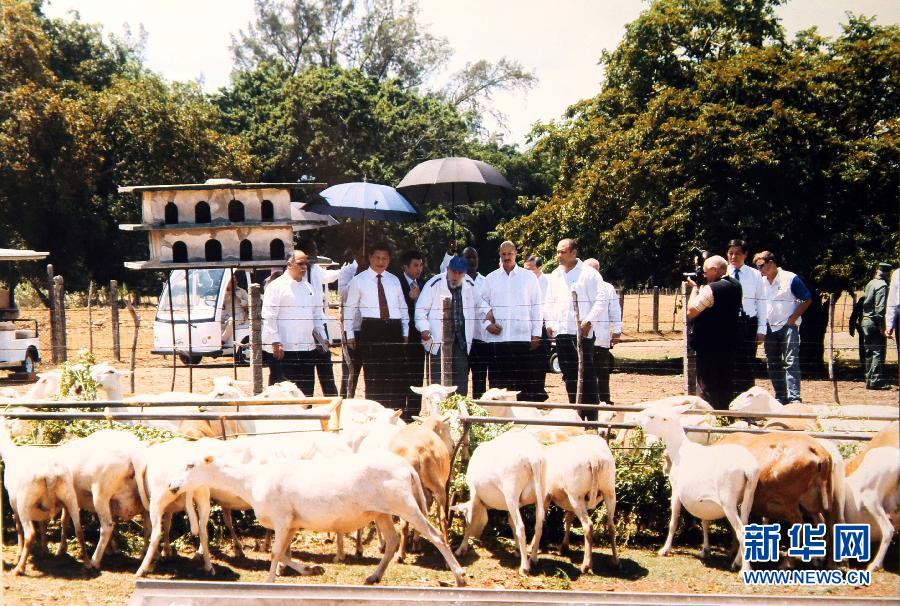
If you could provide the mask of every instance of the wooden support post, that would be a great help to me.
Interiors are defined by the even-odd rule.
[[[581,405],[583,398],[584,363],[582,347],[582,336],[580,314],[577,292],[573,290],[571,294],[574,309],[576,329],[576,348],[578,365],[576,391],[576,403]]]
[[[453,335],[453,328],[451,314],[451,296],[445,296],[441,298],[442,314],[442,337],[440,357],[441,361],[441,383],[444,387],[452,385]]]
[[[185,309],[186,317],[186,329],[188,349],[187,359],[189,386],[189,392],[193,393],[193,368],[194,364],[192,344],[192,335],[191,306],[189,270],[185,268],[184,272],[185,276],[185,299],[186,305]]]
[[[62,276],[55,276],[53,280],[54,284],[54,294],[55,300],[54,305],[54,309],[56,317],[57,335],[56,345],[54,358],[59,363],[65,362],[67,359],[66,317],[65,316],[65,293],[64,280]]]
[[[176,352],[176,335],[174,321],[173,296],[172,293],[171,274],[167,272],[166,274],[166,289],[170,314],[171,341],[172,345],[172,374],[170,391],[174,391],[175,387],[177,370],[177,364],[178,356]]]
[[[51,359],[53,364],[58,364],[58,333],[57,320],[55,312],[56,297],[55,296],[55,287],[53,277],[53,265],[48,263],[47,268],[47,290],[48,294],[49,308],[51,351]]]
[[[619,294],[619,301],[621,313],[623,320],[623,333],[624,331],[624,322],[625,312],[624,308],[625,296],[625,288],[623,287]]]
[[[684,344],[683,353],[683,372],[685,380],[684,388],[687,395],[696,395],[697,391],[696,376],[696,352],[689,345],[689,330],[690,322],[687,315],[691,287],[688,282],[682,282],[683,303],[683,340]]]
[[[653,286],[652,312],[652,316],[653,332],[658,333],[660,332],[659,327],[659,310],[660,288],[657,286]]]
[[[131,348],[130,369],[130,390],[133,394],[135,391],[135,378],[136,356],[136,352],[138,341],[138,337],[140,325],[140,319],[133,306],[127,299],[125,302],[127,308],[130,313],[133,320],[134,329]]]
[[[638,289],[637,294],[637,321],[636,332],[640,332],[641,311],[640,309],[641,295],[641,291],[642,290]]]
[[[836,308],[836,301],[834,293],[829,293],[828,307],[829,319],[829,349],[828,368],[829,378],[832,382],[833,394],[833,399],[836,404],[840,404],[840,399],[838,389],[838,385],[834,370],[834,319]]]
[[[120,332],[118,306],[118,284],[116,280],[111,280],[109,286],[109,292],[108,299],[111,311],[112,345],[112,350],[113,358],[117,361],[121,361]]]
[[[93,355],[93,329],[92,310],[92,306],[94,291],[94,283],[91,279],[89,283],[89,289],[87,298],[88,318],[88,327],[89,353]]]
[[[263,389],[262,346],[262,324],[261,309],[262,305],[261,286],[255,283],[249,285],[249,291],[250,339],[250,361],[254,395],[261,393]]]

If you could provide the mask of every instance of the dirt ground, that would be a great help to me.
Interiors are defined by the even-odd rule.
[[[736,573],[728,572],[725,554],[719,549],[706,565],[697,559],[698,545],[677,538],[673,557],[658,558],[653,547],[631,547],[619,550],[623,565],[616,571],[610,566],[608,545],[595,546],[595,574],[581,575],[576,568],[582,554],[577,536],[572,542],[576,549],[567,557],[559,557],[547,547],[534,575],[525,579],[516,574],[518,560],[511,540],[500,537],[488,537],[460,562],[468,569],[470,586],[487,587],[621,591],[736,593],[764,590],[746,588]],[[14,578],[9,572],[15,545],[3,546],[2,604],[125,604],[134,587],[134,573],[139,563],[136,554],[111,556],[104,560],[104,570],[99,576],[85,573],[71,556],[60,561],[48,556],[29,566],[26,577]],[[683,378],[678,372],[683,344],[680,332],[637,332],[636,316],[630,316],[627,300],[624,341],[613,350],[621,365],[611,379],[612,400],[623,404],[683,393]],[[324,535],[302,534],[294,544],[295,557],[325,566],[324,576],[280,579],[279,583],[360,583],[377,563],[377,549],[369,544],[362,560],[351,556],[343,566],[331,564],[332,544],[324,542]],[[141,324],[136,355],[135,393],[168,392],[172,383],[172,359],[151,354],[153,308],[140,307]],[[108,309],[95,310],[90,324],[86,309],[69,310],[67,319],[70,359],[89,346],[89,335],[93,337],[93,348],[97,361],[112,360],[110,317]],[[433,586],[453,582],[435,551],[427,546],[424,556],[413,556],[407,564],[391,564],[382,583],[389,585]],[[233,558],[229,544],[214,552],[215,580],[262,581],[268,569],[268,557],[257,550],[258,539],[248,537],[243,541],[249,557],[243,561]],[[900,596],[899,563],[895,544],[887,561],[888,571],[875,573],[870,588],[766,589],[772,594],[839,596]],[[898,387],[885,391],[869,391],[845,368],[837,389],[842,403],[898,404]],[[192,554],[190,546],[174,561],[161,563],[150,579],[205,579],[198,565],[183,556]],[[805,402],[832,403],[833,394],[831,382],[805,379],[802,389]],[[206,360],[192,371],[194,391],[208,390],[215,375],[232,374],[231,368],[212,368]],[[47,310],[25,310],[22,315],[40,319],[43,363],[38,370],[51,369]],[[121,315],[122,368],[128,368],[133,325],[127,310]],[[853,360],[855,340],[845,333],[837,333],[836,338],[841,360]],[[566,401],[560,375],[547,374],[547,385],[552,401]],[[179,363],[175,368],[175,390],[189,389],[189,370]],[[238,378],[249,380],[249,367],[238,367]],[[768,381],[760,374],[756,383],[770,389]],[[897,364],[894,349],[889,349],[889,363]],[[641,316],[641,329],[649,328],[649,322]],[[341,351],[334,349],[333,358],[338,362]],[[190,544],[185,536],[177,543]],[[674,305],[674,297],[662,298]],[[334,366],[339,376],[340,364]]]

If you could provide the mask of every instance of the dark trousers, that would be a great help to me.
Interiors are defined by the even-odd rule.
[[[734,354],[733,388],[736,394],[742,393],[755,385],[755,370],[757,362],[756,358],[758,347],[756,342],[757,328],[757,317],[741,318],[738,323],[738,341],[735,345]]]
[[[314,389],[314,371],[317,353],[314,349],[310,351],[285,351],[283,360],[276,360],[274,356],[270,356],[270,373],[269,384],[287,380],[292,382],[302,391],[305,396],[312,396]]]
[[[556,336],[557,353],[570,404],[576,403],[576,399],[578,376],[578,355],[575,335],[562,334]],[[583,387],[581,404],[599,404],[599,398],[594,361],[594,338],[582,338],[583,367]],[[596,411],[588,411],[582,410],[580,414],[585,420],[597,420]]]
[[[594,365],[598,388],[598,397],[599,401],[607,404],[613,404],[610,391],[610,377],[611,371],[614,365],[614,357],[609,348],[596,346],[594,349]]]
[[[546,331],[542,329],[542,336],[538,347],[534,350],[529,351],[527,360],[528,372],[528,377],[525,391],[519,396],[520,400],[541,402],[546,401],[548,397],[545,386],[545,381],[549,363],[548,356],[550,346]]]
[[[711,350],[707,351],[697,351],[696,359],[697,363],[697,380],[700,396],[717,410],[727,410],[734,396],[733,380],[734,354],[729,350]]]
[[[344,347],[342,358],[342,371],[340,392],[340,396],[346,398],[353,398],[355,395],[358,379],[362,366],[359,346],[352,350],[348,347]]]
[[[469,366],[472,378],[472,393],[474,398],[477,399],[481,397],[487,389],[488,371],[492,355],[492,348],[491,344],[474,338],[473,340],[469,354]]]
[[[491,388],[505,388],[513,391],[526,392],[528,381],[528,359],[530,351],[530,342],[514,341],[516,342],[492,342],[493,355],[489,367]]]
[[[389,408],[402,409],[405,405],[405,390],[409,389],[409,385],[403,386],[406,378],[403,374],[404,363],[402,327],[399,320],[384,320],[363,318],[357,341],[361,356],[365,379],[366,398],[374,400]]]
[[[338,395],[338,390],[335,383],[333,364],[330,349],[323,353],[315,349],[315,369],[323,395],[329,397]]]
[[[879,389],[889,384],[885,370],[886,338],[882,331],[884,325],[872,321],[864,317],[862,321],[860,331],[864,339],[865,349],[864,367],[865,371],[865,385],[867,389]]]
[[[412,422],[412,415],[418,415],[421,410],[421,396],[413,392],[409,387],[422,385],[426,354],[418,333],[415,333],[415,338],[411,338],[409,343],[403,348],[404,354],[404,375],[403,386],[407,392],[404,394],[405,400],[402,417],[406,422]]]

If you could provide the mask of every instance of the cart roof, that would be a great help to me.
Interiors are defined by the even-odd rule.
[[[17,261],[26,261],[41,260],[47,258],[49,254],[48,252],[40,252],[31,250],[11,249],[0,248],[0,261],[16,262]]]

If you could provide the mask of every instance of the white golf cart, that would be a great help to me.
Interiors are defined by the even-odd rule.
[[[38,325],[37,319],[19,318],[19,310],[16,306],[13,293],[8,289],[0,287],[0,369],[31,374],[35,372],[35,364],[40,361]],[[0,249],[0,262],[15,262],[41,260],[47,257],[49,253],[27,250]]]
[[[223,268],[189,269],[186,278],[184,269],[172,270],[160,296],[153,327],[154,341],[152,353],[163,355],[177,355],[183,364],[197,365],[204,357],[236,356],[239,362],[247,364],[249,345],[248,272],[244,270],[232,270]],[[326,328],[334,344],[340,344],[340,333],[336,319],[326,315]],[[332,263],[329,259],[319,257],[319,263],[324,265]],[[232,298],[232,277],[238,287]]]

